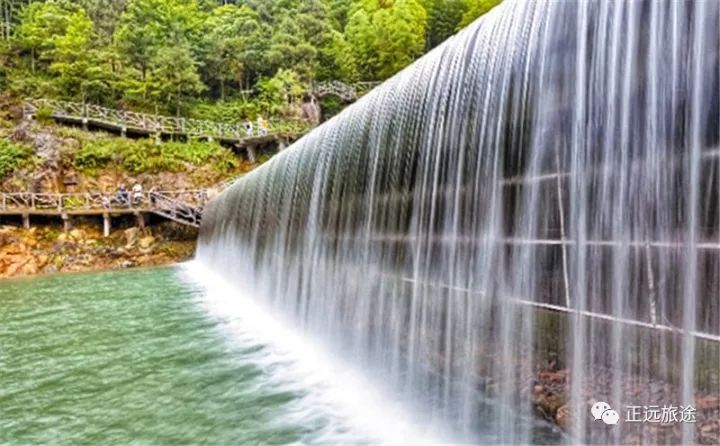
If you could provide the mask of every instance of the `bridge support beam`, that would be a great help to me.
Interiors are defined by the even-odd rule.
[[[256,158],[255,147],[251,145],[248,145],[246,149],[247,151],[249,161],[254,164],[256,163]]]
[[[110,234],[111,226],[111,219],[109,214],[104,212],[103,217],[103,237],[107,238]]]
[[[140,229],[144,229],[145,227],[145,219],[144,214],[140,212],[136,212],[137,224],[137,225]]]
[[[29,214],[25,213],[26,214],[22,214],[22,220],[23,228],[26,229],[30,229],[30,218]]]
[[[63,230],[64,232],[68,232],[71,228],[72,227],[71,223],[71,219],[69,215],[65,213],[64,212],[61,216],[61,217],[63,221]]]

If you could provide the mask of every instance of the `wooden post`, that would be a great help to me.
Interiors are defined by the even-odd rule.
[[[30,229],[30,222],[29,215],[28,213],[24,213],[23,215],[22,213],[22,218],[23,228],[26,229]]]
[[[70,216],[66,213],[62,213],[61,217],[63,221],[63,230],[64,232],[68,232],[71,228],[71,223]]]
[[[250,145],[249,144],[246,148],[248,156],[249,161],[254,164],[256,163],[256,157],[255,150],[254,146]]]
[[[145,221],[144,214],[141,212],[136,212],[137,224],[140,229],[144,229],[145,227]]]
[[[109,214],[104,212],[103,217],[103,235],[105,238],[109,237],[111,228],[111,219]]]

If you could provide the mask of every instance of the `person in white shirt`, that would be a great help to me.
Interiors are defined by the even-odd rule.
[[[136,206],[142,204],[144,198],[142,185],[139,183],[135,183],[133,187],[132,188],[132,192],[133,204]]]

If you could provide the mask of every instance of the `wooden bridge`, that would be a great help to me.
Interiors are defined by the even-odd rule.
[[[335,96],[346,102],[351,102],[355,101],[361,96],[382,82],[359,82],[352,84],[348,84],[338,81],[328,81],[317,84],[313,88],[313,93],[316,97],[321,98],[327,96]]]
[[[30,216],[53,216],[62,218],[64,229],[69,230],[72,217],[87,217],[98,216],[103,218],[103,231],[105,236],[109,236],[112,216],[135,215],[139,226],[144,227],[146,214],[154,214],[187,226],[199,227],[203,209],[211,194],[231,183],[227,182],[212,190],[155,191],[136,193],[129,191],[125,194],[79,193],[33,193],[29,192],[7,193],[0,193],[0,217],[21,216],[24,228],[30,228]]]
[[[307,130],[307,122],[299,120],[284,121],[281,127],[279,122],[269,121],[266,131],[261,131],[255,126],[249,135],[242,123],[230,123],[157,115],[113,109],[90,104],[50,99],[26,99],[23,106],[23,115],[27,118],[34,118],[40,110],[45,110],[58,122],[79,125],[86,129],[90,127],[99,128],[125,136],[129,135],[159,138],[163,136],[215,140],[235,147],[253,149],[271,143],[277,143],[281,149],[293,142]],[[251,155],[255,155],[249,150]]]

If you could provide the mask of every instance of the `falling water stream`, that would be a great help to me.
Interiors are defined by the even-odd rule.
[[[225,191],[209,204],[202,227],[197,260],[235,286],[242,287],[264,308],[378,382],[384,383],[391,397],[418,407],[432,423],[447,427],[463,440],[523,443],[538,441],[532,395],[539,371],[566,374],[560,381],[569,438],[579,442],[677,443],[706,442],[696,423],[678,423],[668,428],[624,422],[610,428],[589,415],[594,401],[607,401],[624,418],[627,405],[696,405],[701,395],[720,396],[720,103],[719,99],[720,3],[712,1],[507,1]],[[697,415],[720,418],[720,410]]]

